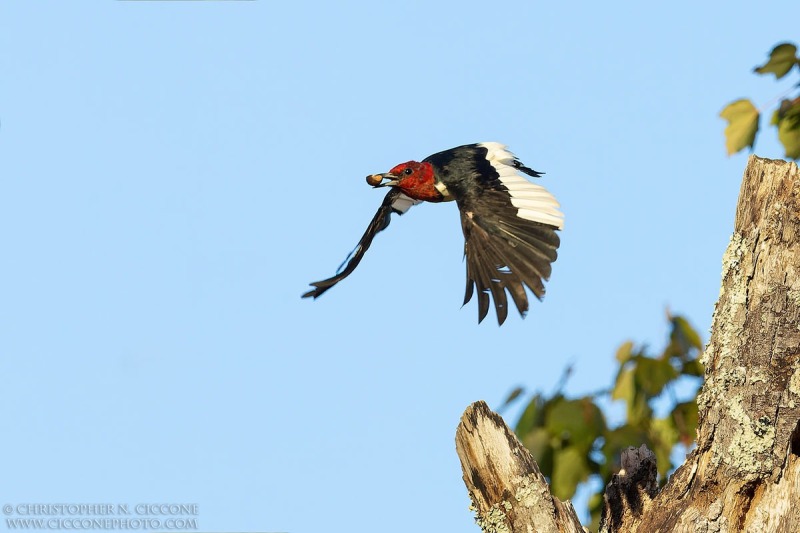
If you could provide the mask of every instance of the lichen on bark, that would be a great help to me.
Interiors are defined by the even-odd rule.
[[[696,447],[659,492],[650,481],[650,465],[643,461],[634,475],[627,471],[614,478],[606,491],[608,506],[601,532],[655,531],[700,532],[761,531],[796,533],[800,527],[800,433],[800,207],[800,174],[795,164],[750,157],[746,170],[737,206],[734,231],[722,261],[722,283],[714,313],[711,338],[702,359],[706,369],[706,381],[698,397],[699,417]],[[484,405],[475,404],[466,411],[457,433],[457,449],[469,490],[483,527],[507,527],[509,531],[582,531],[570,504],[552,497],[537,466],[501,420]],[[530,475],[531,487],[519,483]],[[488,517],[501,519],[497,524]]]

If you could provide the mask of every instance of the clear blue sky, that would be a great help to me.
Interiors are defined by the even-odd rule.
[[[481,398],[496,408],[514,385],[551,391],[567,363],[576,364],[568,391],[579,395],[610,383],[616,347],[629,337],[659,348],[666,332],[665,307],[686,315],[707,336],[746,155],[725,157],[719,111],[727,101],[747,95],[763,106],[791,85],[750,74],[777,41],[796,39],[797,2],[781,1],[759,9],[750,2],[599,3],[595,2],[253,2],[7,1],[0,3],[0,376],[0,410],[5,430],[0,503],[198,503],[200,528],[207,531],[368,532],[476,531],[454,448],[454,431],[464,407]],[[384,196],[365,185],[364,176],[461,143],[503,141],[529,166],[547,172],[541,182],[559,198],[567,221],[545,302],[534,302],[526,321],[514,315],[499,329],[492,316],[479,326],[475,301],[460,310],[464,287],[463,241],[455,204],[418,206],[379,236],[356,273],[317,301],[300,300],[309,282],[330,276],[358,239]],[[781,157],[772,129],[766,129],[757,153]]]

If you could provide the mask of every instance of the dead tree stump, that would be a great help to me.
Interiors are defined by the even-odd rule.
[[[800,532],[800,173],[796,164],[751,157],[748,162],[737,206],[734,232],[723,258],[722,283],[714,314],[711,337],[703,356],[706,380],[698,397],[699,415],[696,447],[659,492],[656,481],[655,457],[644,447],[623,453],[622,469],[607,486],[600,532]],[[535,462],[500,418],[481,401],[467,408],[456,431],[456,448],[478,523],[485,532],[583,532],[571,504],[554,498]]]

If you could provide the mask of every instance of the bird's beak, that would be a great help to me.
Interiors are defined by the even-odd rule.
[[[367,183],[375,188],[390,186],[394,186],[398,184],[397,176],[389,173],[384,173],[382,174],[375,174],[367,176],[366,179]]]

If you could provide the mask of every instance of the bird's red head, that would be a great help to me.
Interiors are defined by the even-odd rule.
[[[410,161],[398,165],[391,169],[387,177],[391,176],[391,181],[386,184],[401,189],[406,195],[414,199],[437,202],[442,200],[442,194],[435,188],[435,176],[433,166],[427,162],[422,162]]]

